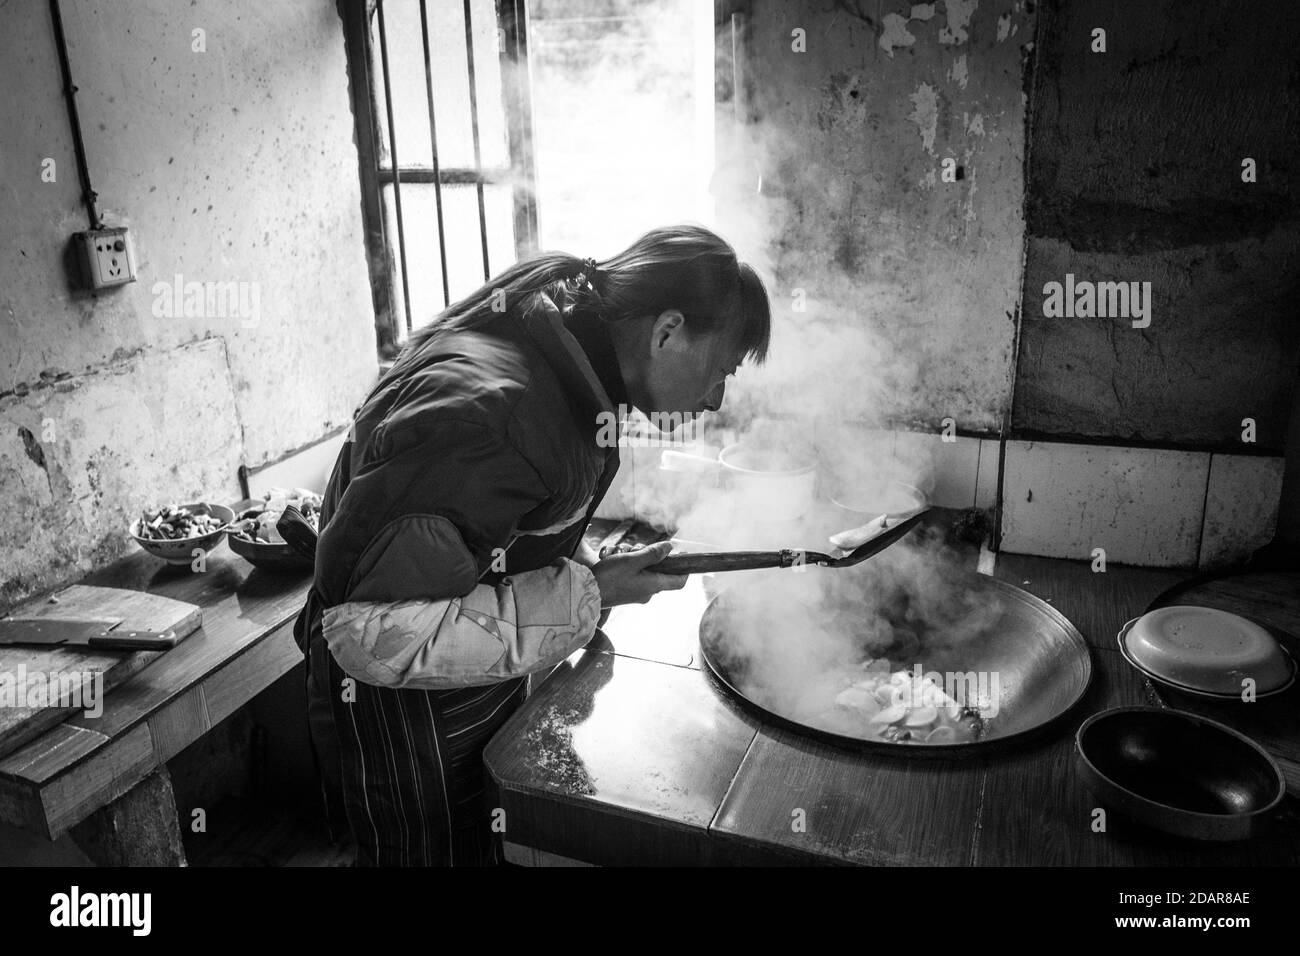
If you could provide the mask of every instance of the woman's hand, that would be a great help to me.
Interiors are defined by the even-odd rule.
[[[592,569],[601,595],[602,608],[623,604],[644,603],[659,591],[683,588],[688,576],[663,574],[653,571],[653,565],[668,555],[672,549],[671,542],[663,541],[650,546],[602,556]]]
[[[572,560],[589,568],[594,568],[600,559],[600,555],[584,540],[579,543],[577,550],[573,556]]]

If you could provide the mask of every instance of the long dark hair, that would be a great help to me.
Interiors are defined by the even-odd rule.
[[[593,262],[566,253],[543,252],[514,264],[467,297],[451,305],[428,324],[412,333],[402,358],[419,349],[431,337],[445,330],[483,328],[502,319],[503,296],[507,314],[532,293],[547,293],[561,309],[569,307],[598,316],[611,324],[672,309],[683,312],[689,327],[707,332],[719,327],[735,331],[744,356],[758,363],[765,361],[770,338],[770,303],[762,282],[752,268],[739,260],[733,248],[715,233],[698,225],[678,225],[654,229],[608,260]]]

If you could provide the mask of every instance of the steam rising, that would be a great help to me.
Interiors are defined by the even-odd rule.
[[[729,670],[743,675],[743,691],[755,702],[800,722],[822,724],[836,694],[861,674],[860,665],[870,659],[888,658],[891,670],[910,670],[918,664],[926,671],[969,670],[962,646],[993,631],[1004,613],[1000,604],[953,585],[962,573],[950,552],[933,535],[902,543],[852,569],[781,570],[732,574],[720,600],[721,649]]]
[[[543,222],[545,243],[585,254],[606,252],[681,211],[717,229],[764,278],[773,304],[773,341],[767,366],[740,370],[718,415],[706,416],[692,444],[667,453],[636,454],[633,511],[639,517],[711,550],[802,548],[830,551],[827,536],[900,508],[907,485],[929,494],[934,483],[928,447],[893,429],[918,424],[909,409],[939,350],[955,346],[908,322],[910,310],[894,284],[877,277],[882,263],[906,255],[897,227],[870,209],[852,209],[856,192],[835,167],[811,178],[809,144],[748,114],[743,81],[723,63],[716,78],[721,101],[708,138],[698,122],[701,68],[713,76],[712,37],[699,34],[699,9],[712,6],[682,0],[661,0],[637,6],[638,27],[587,47],[580,67],[536,78],[542,201],[553,217]],[[952,585],[966,570],[936,536],[917,532],[855,569],[735,573],[718,584],[731,586],[726,649],[743,668],[751,696],[799,719],[812,719],[827,708],[849,672],[866,658],[887,655],[900,670],[920,660],[928,667],[994,625],[1001,611]],[[777,520],[798,492],[790,482],[735,484],[716,467],[717,452],[736,443],[748,447],[759,470],[815,465],[815,494],[793,519]],[[808,248],[834,248],[834,241],[807,242],[806,236],[848,236],[856,215],[881,224],[877,247],[815,262]],[[665,52],[662,69],[637,79],[629,43],[695,52],[679,62]],[[617,174],[591,166],[611,142],[637,145]],[[816,180],[830,193],[830,202],[806,203],[787,184]],[[813,221],[809,209],[844,208],[841,221]],[[693,88],[696,110],[663,99]],[[710,157],[711,172],[693,169],[686,153]],[[576,113],[572,122],[544,112],[557,104]],[[731,36],[718,35],[717,49],[731,49]],[[660,106],[642,106],[658,92]]]

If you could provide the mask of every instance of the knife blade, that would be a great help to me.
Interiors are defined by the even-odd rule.
[[[157,631],[119,629],[123,619],[80,620],[59,618],[0,618],[0,646],[84,646],[98,649],[137,650],[166,650],[179,642],[175,630]]]
[[[91,638],[104,636],[121,623],[121,619],[80,620],[53,618],[18,618],[6,617],[0,621],[0,645],[55,646],[69,644],[88,644]]]

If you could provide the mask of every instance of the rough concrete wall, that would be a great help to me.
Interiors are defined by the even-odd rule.
[[[357,170],[340,18],[329,1],[230,5],[211,0],[181,5],[162,0],[64,2],[64,17],[92,179],[105,221],[131,227],[140,281],[96,296],[69,288],[66,251],[70,234],[86,227],[48,6],[42,3],[0,2],[0,54],[6,95],[0,105],[4,188],[0,193],[0,263],[0,499],[0,604],[75,576],[127,547],[125,528],[134,509],[155,501],[235,497],[237,464],[259,465],[344,423],[375,376],[375,338],[360,219]],[[170,314],[154,283],[172,284],[178,274],[185,282],[240,283],[246,308],[240,314]],[[41,182],[41,162],[56,160],[57,182]],[[194,29],[205,30],[206,53],[192,50]]]
[[[1244,417],[1257,420],[1259,448],[1281,448],[1289,414],[1300,332],[1294,322],[1300,241],[1294,133],[1300,116],[1300,84],[1293,42],[1300,36],[1300,6],[1285,0],[1243,6],[1228,0],[1191,4],[1173,0],[1136,4],[1120,0],[1073,0],[1045,6],[1033,94],[1023,326],[1013,425],[1020,432],[1239,447]],[[1068,274],[1095,281],[1150,281],[1154,300],[1150,328],[1134,329],[1127,320],[1043,317],[1043,285]],[[1242,182],[1242,159],[1256,160],[1257,183]],[[1094,28],[1106,30],[1106,53],[1091,52]]]
[[[812,385],[835,396],[825,412],[932,428],[949,415],[964,429],[997,430],[1010,399],[1016,307],[1021,280],[1024,104],[1021,48],[1033,39],[1032,4],[993,0],[943,0],[926,4],[755,0],[751,8],[748,56],[743,68],[764,158],[778,327],[773,363],[779,368],[790,354],[826,346],[835,361],[813,371],[800,359],[790,377],[790,400],[803,401]],[[804,30],[807,53],[792,53],[795,29]],[[791,309],[794,289],[805,290],[806,311]],[[944,182],[942,160],[951,158],[954,182]]]

